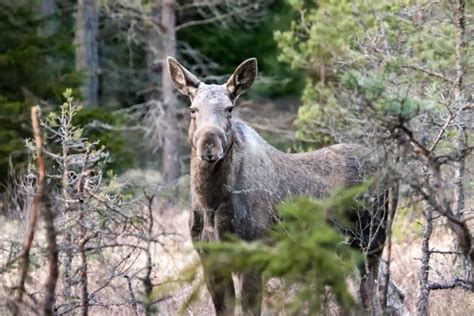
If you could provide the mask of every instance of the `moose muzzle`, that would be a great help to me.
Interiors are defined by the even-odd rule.
[[[206,127],[201,129],[196,133],[195,140],[198,158],[202,160],[209,163],[213,163],[223,159],[224,155],[224,149],[226,146],[226,138],[225,134],[223,130],[217,127]]]

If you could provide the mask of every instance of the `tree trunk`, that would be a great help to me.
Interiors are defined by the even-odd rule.
[[[46,19],[44,24],[41,29],[41,34],[45,36],[51,36],[57,32],[59,28],[59,23],[55,15],[57,12],[58,8],[55,0],[41,0],[41,16]]]
[[[455,65],[456,71],[456,75],[454,89],[454,108],[456,109],[463,106],[463,92],[464,70],[464,64],[463,66],[464,57],[465,39],[464,41],[465,31],[465,0],[457,0],[454,11],[456,30],[456,47],[455,45],[456,53],[455,52],[456,60]],[[456,174],[455,183],[455,211],[459,214],[464,209],[465,203],[464,185],[465,163],[465,158],[460,159]],[[456,140],[456,145],[460,151],[465,150],[464,124],[462,115],[459,115],[460,120]]]
[[[76,19],[76,32],[75,36],[76,54],[76,67],[78,70],[86,72],[85,80],[81,89],[84,99],[84,106],[92,106],[97,105],[98,97],[98,43],[97,39],[98,31],[98,16],[96,0],[78,0]]]
[[[178,144],[178,123],[176,114],[177,99],[174,93],[174,87],[169,76],[166,64],[166,57],[170,56],[174,57],[176,53],[176,27],[175,0],[163,0],[161,7],[161,23],[164,29],[163,36],[163,51],[162,60],[163,64],[162,71],[162,94],[165,111],[164,141],[163,148],[163,165],[164,177],[167,182],[171,182],[179,177]]]
[[[430,251],[430,240],[432,232],[433,226],[433,211],[432,207],[425,201],[424,210],[424,216],[426,222],[423,228],[422,237],[422,249],[420,281],[420,292],[418,297],[417,306],[417,315],[422,316],[427,316],[429,312],[429,307],[430,285],[429,279],[430,259],[431,254]]]
[[[466,70],[464,62],[466,58],[466,41],[465,37],[466,29],[466,4],[465,0],[457,0],[454,9],[455,24],[456,28],[455,63],[456,75],[454,85],[454,112],[464,106],[466,100],[464,94],[464,78]],[[459,218],[466,223],[467,219],[465,218],[463,213],[465,208],[466,196],[464,183],[466,178],[465,174],[466,170],[466,157],[464,154],[457,163],[454,185],[455,184],[454,198],[455,198],[454,210]],[[468,232],[457,233],[454,231],[458,240],[458,244],[468,261],[463,261],[468,264],[462,267],[466,273],[466,277],[470,283],[474,283],[474,250],[472,237],[468,227]],[[466,148],[467,144],[467,137],[465,131],[467,122],[462,113],[458,117],[458,123],[456,139],[456,147],[461,154]]]

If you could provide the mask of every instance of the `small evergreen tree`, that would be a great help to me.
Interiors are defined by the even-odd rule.
[[[276,33],[282,53],[281,58],[297,68],[307,70],[307,84],[298,118],[299,136],[321,142],[352,141],[379,148],[386,158],[385,168],[392,181],[401,183],[407,196],[420,196],[426,222],[422,238],[423,263],[420,272],[420,294],[418,304],[418,314],[428,315],[428,299],[431,289],[447,289],[456,286],[471,290],[474,262],[473,235],[468,223],[470,215],[466,204],[472,191],[469,174],[474,147],[471,140],[474,118],[472,99],[473,86],[472,63],[473,41],[468,37],[472,32],[472,3],[461,0],[439,2],[421,1],[380,1],[370,3],[366,1],[317,1],[316,5],[301,1],[291,1],[294,9],[300,12],[300,17],[289,31]],[[435,285],[430,280],[430,238],[434,223],[440,220],[432,215],[436,211],[455,235],[453,248],[462,254],[464,265],[459,269],[451,269],[450,274],[454,281]]]

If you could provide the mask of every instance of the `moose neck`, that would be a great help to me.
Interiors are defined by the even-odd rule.
[[[191,158],[191,189],[195,199],[197,199],[202,206],[209,209],[215,209],[229,198],[230,194],[226,189],[226,185],[227,185],[231,176],[231,169],[233,153],[232,145],[223,159],[214,163],[210,163],[200,160],[194,148],[192,149]]]

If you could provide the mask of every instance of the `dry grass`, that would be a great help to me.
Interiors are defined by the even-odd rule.
[[[201,283],[197,280],[191,284],[181,282],[183,272],[190,267],[196,266],[198,259],[197,255],[192,246],[188,230],[188,212],[173,208],[167,208],[164,212],[161,205],[156,204],[155,209],[155,219],[166,232],[173,235],[162,238],[161,245],[157,244],[153,245],[151,250],[154,266],[153,283],[159,285],[154,293],[156,299],[164,299],[157,304],[159,312],[165,315],[173,315],[185,310],[189,315],[212,315],[212,305],[209,297],[204,290],[193,305],[183,310],[182,306],[194,289],[199,287]],[[91,315],[135,315],[136,311],[142,314],[143,308],[133,309],[132,304],[122,305],[126,301],[130,301],[130,293],[128,286],[127,279],[123,277],[118,277],[113,279],[107,288],[97,293],[96,299],[91,302],[106,302],[108,306],[94,306],[90,308]],[[38,302],[42,301],[41,286],[46,278],[47,268],[43,253],[44,237],[40,226],[32,252],[32,268],[26,285],[28,292]],[[144,285],[137,279],[141,274],[145,265],[145,255],[137,251],[116,250],[104,253],[105,257],[110,259],[110,266],[128,256],[127,262],[120,270],[136,278],[132,283],[135,295],[139,300]],[[3,219],[0,222],[0,267],[4,266],[8,259],[7,252],[12,242],[21,242],[22,235],[25,228],[23,224],[17,221],[7,221]],[[6,273],[0,274],[0,315],[8,315],[6,306],[9,296],[9,291],[17,282],[17,269],[15,265]],[[102,263],[91,259],[89,267],[89,288],[91,292],[98,288],[110,277],[109,268]],[[59,281],[57,290],[58,296],[58,305],[63,302],[61,295],[64,285]],[[25,314],[30,314],[27,308]],[[35,305],[30,299],[30,304]],[[77,314],[80,309],[76,309]]]
[[[155,284],[163,284],[155,290],[156,298],[165,298],[156,305],[162,315],[175,315],[181,312],[190,315],[214,315],[213,306],[207,291],[202,287],[199,296],[185,309],[183,305],[195,289],[202,285],[202,274],[198,273],[197,279],[193,282],[179,282],[186,270],[197,263],[198,259],[190,241],[188,230],[188,211],[169,207],[164,209],[159,205],[155,205],[156,220],[170,233],[179,234],[178,238],[167,237],[163,242],[165,247],[155,245],[152,250],[155,269],[153,280]],[[405,291],[406,304],[409,311],[415,315],[419,283],[418,281],[420,250],[419,232],[399,224],[399,229],[406,229],[405,234],[400,234],[403,238],[397,237],[393,246],[393,261],[391,267],[393,280]],[[474,296],[462,290],[444,290],[432,292],[430,303],[431,315],[474,315]],[[99,301],[110,302],[110,307],[97,306],[91,307],[91,315],[134,315],[136,311],[140,314],[144,311],[140,309],[134,311],[130,304],[113,306],[114,302],[118,303],[130,300],[130,294],[125,277],[114,279],[109,287],[98,294]],[[41,228],[35,243],[32,272],[27,284],[28,291],[40,302],[42,297],[41,290],[46,274],[46,265],[39,246],[44,241]],[[25,227],[23,223],[1,220],[0,225],[0,264],[3,265],[7,259],[6,252],[11,241],[19,242]],[[453,263],[449,256],[436,255],[433,261],[432,279],[437,281],[450,280]],[[0,315],[8,314],[5,305],[9,287],[15,285],[17,274],[16,268],[0,275]],[[269,315],[286,314],[268,307],[275,297],[284,297],[285,293],[278,293],[280,287],[277,280],[270,280],[267,295],[264,301],[264,314]],[[440,249],[449,249],[452,244],[452,237],[445,228],[437,227],[432,242],[433,247]],[[98,287],[108,275],[105,268],[92,261],[89,287],[93,290]],[[143,254],[131,253],[129,262],[133,262],[127,273],[132,275],[140,272],[145,263]],[[136,280],[132,283],[136,297],[140,297],[141,282]],[[111,262],[115,261],[126,253],[109,253]],[[58,293],[62,293],[62,284],[58,284]]]

